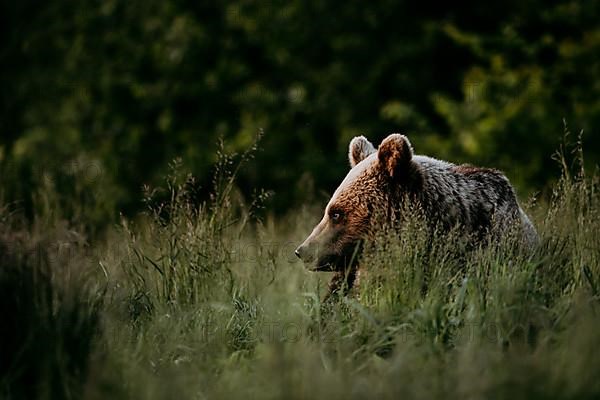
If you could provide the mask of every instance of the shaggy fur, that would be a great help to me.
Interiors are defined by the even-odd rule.
[[[349,147],[349,160],[352,168],[333,195],[326,208],[324,216],[308,238],[296,249],[296,253],[313,271],[332,270],[337,272],[330,284],[330,295],[344,286],[349,290],[356,275],[356,260],[362,240],[393,220],[397,220],[402,209],[420,209],[431,226],[449,229],[457,225],[477,240],[491,234],[501,234],[514,224],[520,224],[524,242],[532,246],[537,240],[535,229],[519,205],[513,188],[503,173],[497,170],[464,165],[458,165],[428,157],[415,155],[407,137],[399,134],[393,134],[384,139],[377,150],[367,139],[361,136],[353,139]]]

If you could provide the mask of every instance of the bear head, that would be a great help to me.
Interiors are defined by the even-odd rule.
[[[312,271],[340,271],[350,266],[356,260],[363,241],[390,220],[392,214],[398,207],[403,194],[412,188],[418,172],[412,160],[413,150],[407,137],[399,134],[392,134],[383,140],[377,149],[363,136],[353,138],[350,143],[348,155],[351,169],[333,195],[326,207],[324,216],[303,243],[296,249],[295,253]]]

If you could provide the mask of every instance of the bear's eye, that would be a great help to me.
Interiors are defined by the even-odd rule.
[[[339,222],[341,221],[343,217],[343,213],[339,211],[333,211],[330,213],[330,217],[333,222]]]

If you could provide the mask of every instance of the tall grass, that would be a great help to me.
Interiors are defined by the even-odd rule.
[[[88,373],[95,340],[98,336],[104,293],[102,288],[94,285],[88,274],[94,273],[85,262],[83,244],[77,234],[58,225],[53,231],[42,231],[37,228],[26,229],[6,207],[0,211],[0,270],[0,313],[2,320],[0,327],[0,397],[10,399],[17,398],[80,398]],[[78,269],[85,266],[87,270]]]
[[[223,156],[212,199],[199,203],[194,194],[195,181],[175,165],[163,188],[147,189],[147,212],[135,220],[126,220],[98,242],[89,242],[66,225],[43,234],[34,227],[18,227],[7,211],[2,211],[4,243],[10,243],[12,256],[2,258],[0,281],[3,311],[1,394],[9,398],[322,398],[597,398],[600,394],[599,317],[600,263],[600,207],[598,174],[564,172],[550,199],[530,209],[542,241],[535,251],[525,251],[513,236],[475,249],[465,245],[459,232],[431,237],[417,218],[408,219],[398,235],[384,232],[362,257],[360,283],[348,297],[324,306],[321,301],[329,274],[308,272],[292,257],[294,246],[308,233],[320,210],[311,206],[280,219],[257,220],[253,211],[261,200],[247,206],[235,192],[235,159]],[[24,243],[44,235],[38,246],[45,255],[54,244],[68,242],[71,250],[44,262],[17,254],[29,254]]]

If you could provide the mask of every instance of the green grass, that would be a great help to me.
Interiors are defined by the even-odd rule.
[[[1,211],[0,291],[3,323],[1,331],[0,398],[172,399],[237,398],[421,398],[598,398],[600,394],[600,241],[600,204],[598,177],[563,175],[550,201],[530,207],[542,243],[533,253],[522,250],[513,238],[465,253],[457,233],[429,240],[416,219],[403,226],[400,236],[383,234],[361,260],[367,271],[352,295],[326,307],[321,304],[329,274],[308,272],[293,258],[293,247],[307,235],[321,212],[318,207],[308,207],[277,220],[268,217],[259,223],[254,217],[258,203],[245,205],[233,189],[234,172],[219,174],[213,199],[198,206],[190,198],[191,177],[174,173],[162,191],[148,191],[148,212],[134,220],[126,220],[103,236],[86,239],[79,228],[85,221],[74,224],[40,218],[33,224],[25,224],[5,206]]]

